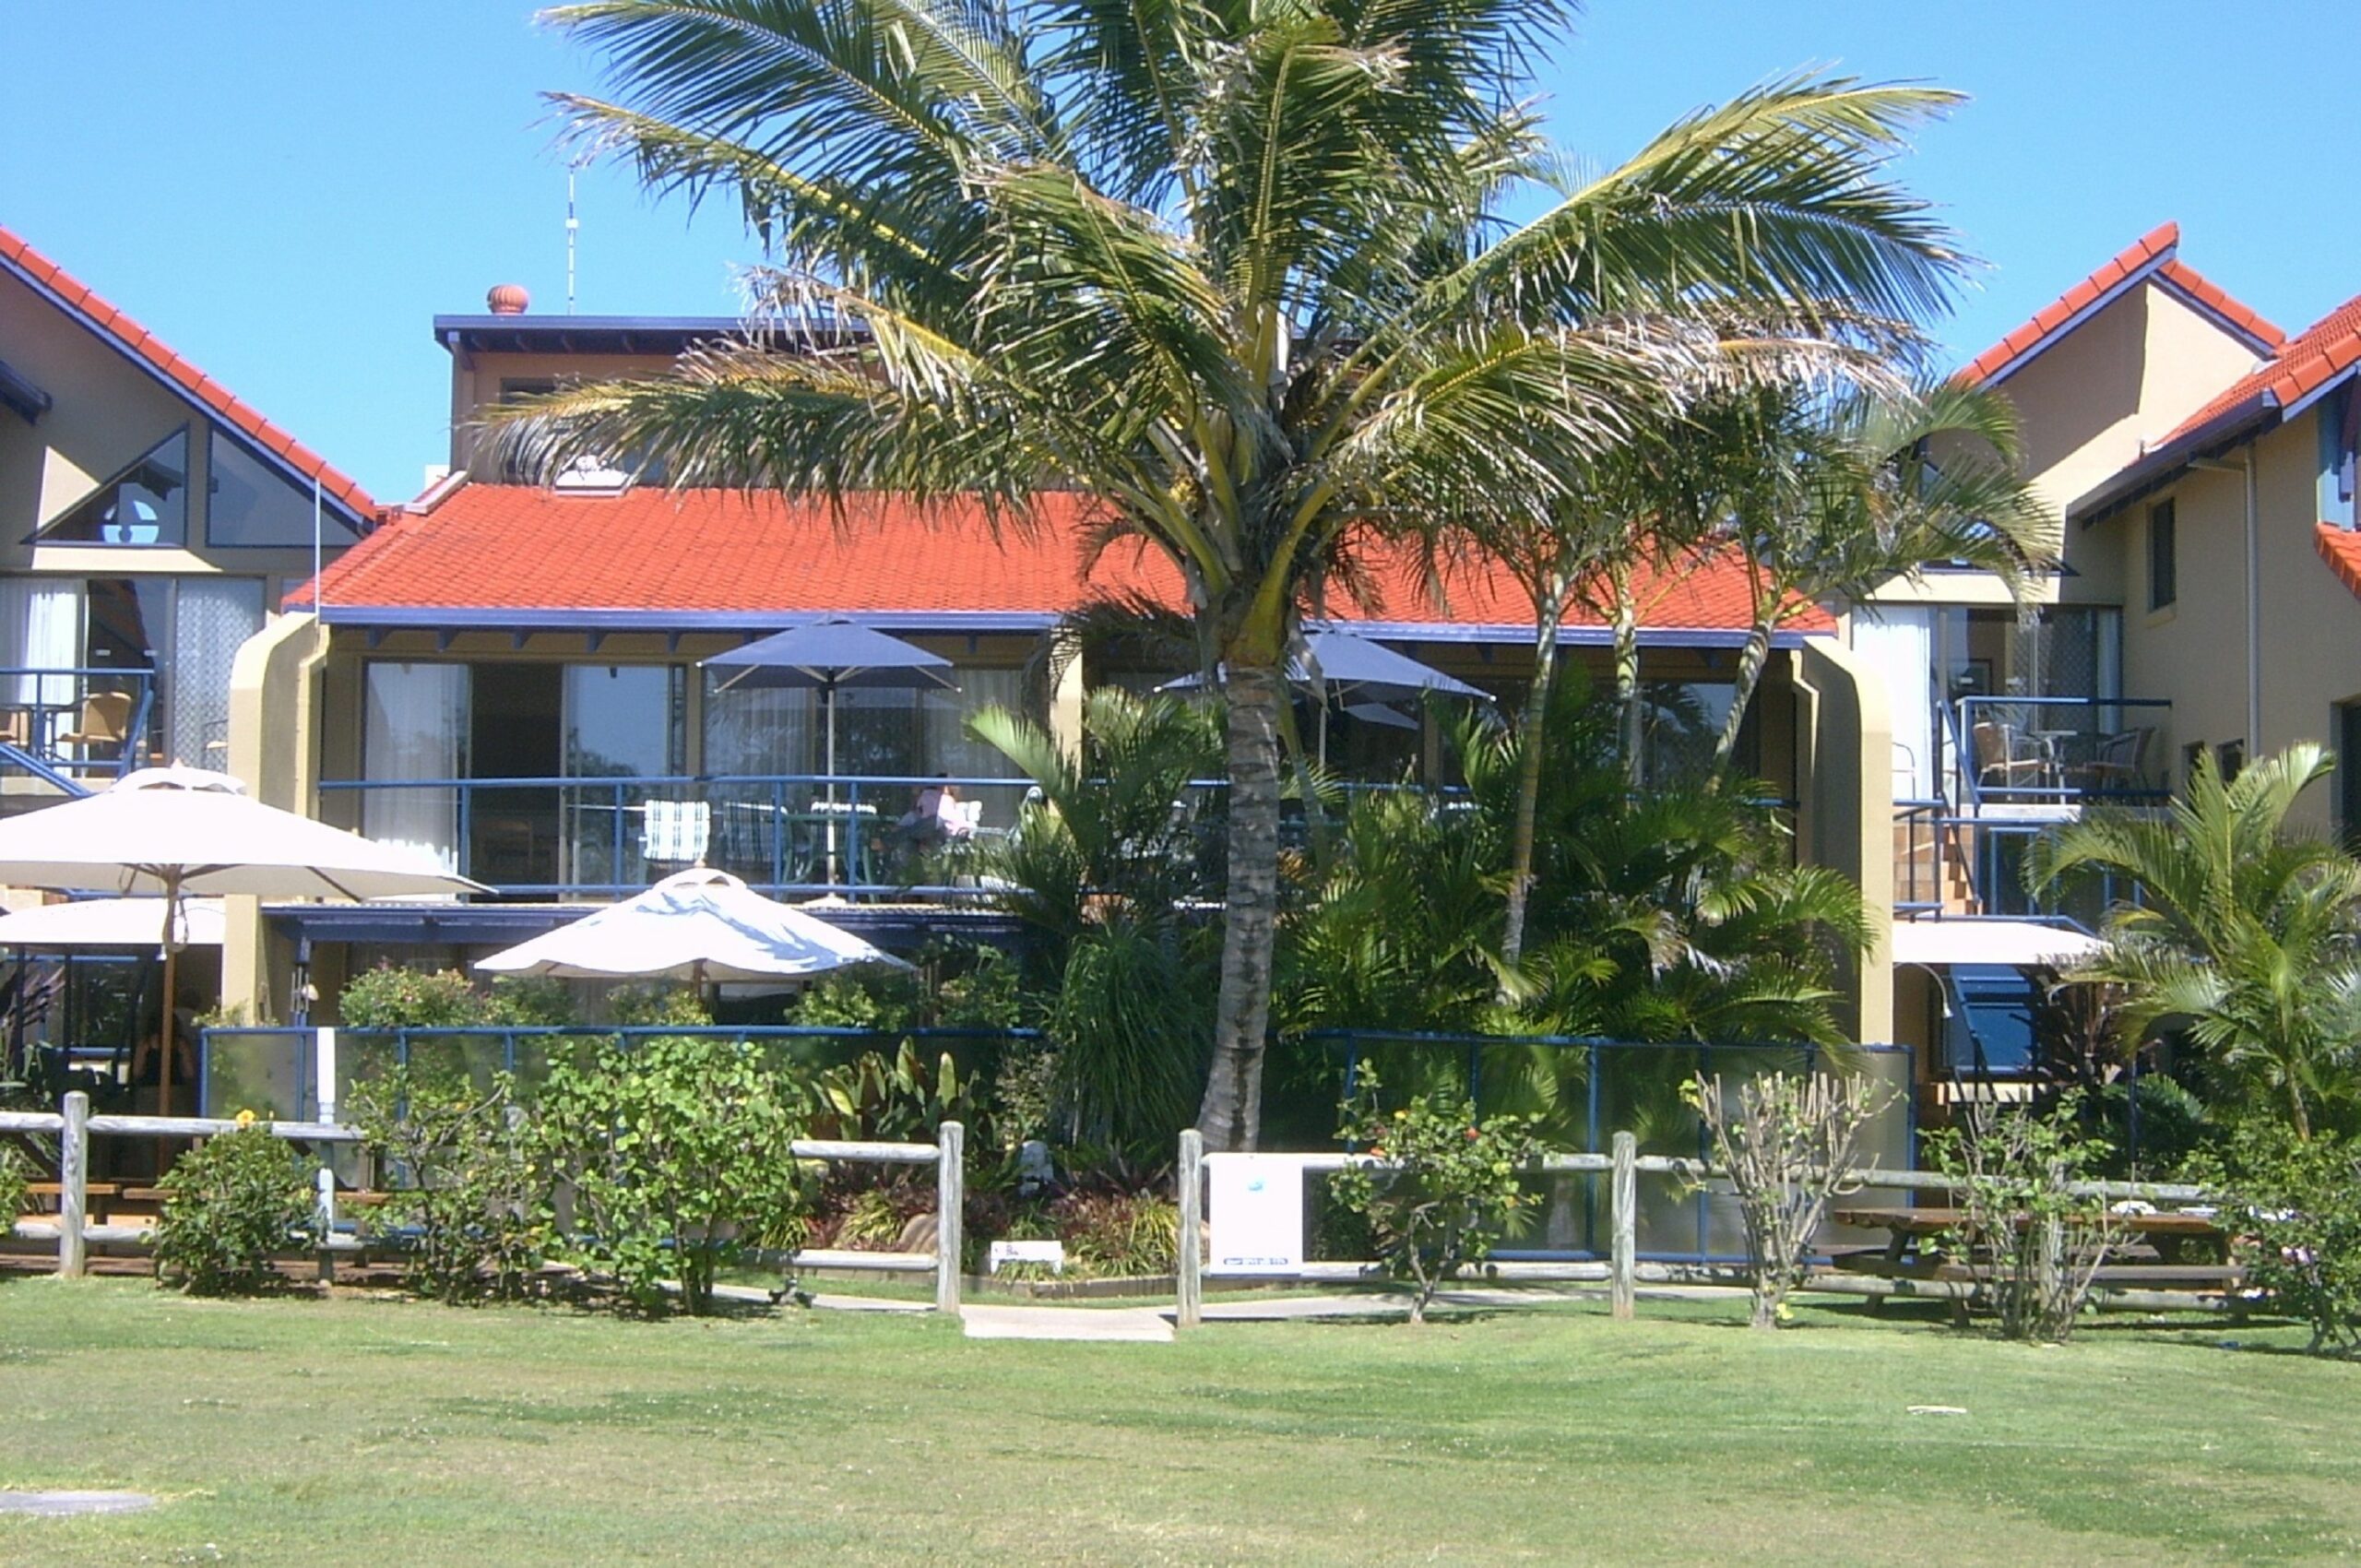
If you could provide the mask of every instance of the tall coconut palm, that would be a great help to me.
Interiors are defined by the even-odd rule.
[[[2108,914],[2109,947],[2067,977],[2122,987],[2118,1018],[2130,1046],[2172,1019],[2234,1079],[2244,1078],[2281,1103],[2297,1138],[2309,1140],[2323,1107],[2361,1110],[2361,863],[2332,843],[2290,832],[2285,819],[2302,791],[2333,773],[2334,759],[2317,744],[2300,743],[2225,781],[2210,754],[2201,754],[2184,794],[2161,816],[2106,811],[2058,827],[2035,842],[2025,864],[2027,885],[2040,893],[2079,874],[2104,872],[2137,885],[2139,901],[2118,903]]]
[[[1952,381],[1922,386],[1870,386],[1835,393],[1798,379],[1739,391],[1698,419],[1720,481],[1705,496],[1745,564],[1752,602],[1751,625],[1736,667],[1734,695],[1715,752],[1717,765],[1728,766],[1778,628],[1815,604],[1838,600],[1860,602],[1893,578],[1915,578],[1930,564],[1953,563],[1993,572],[2022,602],[2035,573],[2058,558],[2062,523],[2017,470],[2021,445],[2013,405],[1997,392]]]
[[[567,388],[502,422],[492,456],[533,474],[588,452],[663,460],[672,481],[836,495],[860,491],[977,495],[1014,528],[1043,487],[1086,489],[1104,507],[1098,540],[1142,539],[1180,569],[1208,664],[1227,665],[1230,854],[1216,1029],[1200,1125],[1215,1147],[1255,1143],[1276,902],[1280,711],[1301,585],[1357,526],[1415,523],[1476,497],[1548,490],[1568,457],[1600,449],[1655,402],[1662,356],[1629,348],[1622,323],[1761,306],[1796,320],[1916,316],[1942,303],[1958,267],[1947,233],[1881,171],[1910,128],[1953,101],[1941,91],[1793,77],[1691,117],[1518,223],[1504,177],[1531,162],[1530,60],[1567,20],[1566,0],[1303,0],[1287,7],[1017,0],[598,0],[548,12],[555,26],[604,53],[617,97],[558,99],[580,137],[631,158],[654,189],[734,201],[776,251],[762,303],[800,335],[692,353],[667,378]]]

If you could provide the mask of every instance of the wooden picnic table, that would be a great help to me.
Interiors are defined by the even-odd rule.
[[[1926,1236],[1953,1229],[1966,1222],[1968,1211],[1954,1207],[1856,1206],[1835,1209],[1831,1217],[1838,1223],[1862,1229],[1882,1229],[1907,1236]],[[2223,1238],[2226,1235],[2215,1218],[2208,1216],[2177,1212],[2120,1212],[2110,1217],[2114,1225],[2127,1232],[2153,1236]]]
[[[2100,1268],[2093,1281],[2103,1286],[2232,1289],[2243,1280],[2243,1270],[2227,1261],[2227,1233],[2212,1216],[2151,1211],[2114,1213],[2109,1220],[2127,1236],[2136,1236],[2154,1249],[2155,1260],[2112,1258]],[[1836,1224],[1885,1231],[1890,1240],[1879,1253],[1839,1257],[1838,1268],[1894,1279],[1974,1279],[1977,1271],[1960,1259],[1927,1254],[1921,1243],[1961,1227],[1967,1220],[1967,1211],[1955,1207],[1849,1206],[1831,1211]],[[1870,1311],[1880,1311],[1883,1301],[1873,1298]]]

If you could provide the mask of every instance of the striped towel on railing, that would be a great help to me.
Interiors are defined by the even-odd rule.
[[[700,802],[648,801],[644,807],[643,854],[646,861],[662,862],[692,862],[703,861],[709,845],[711,819],[709,804]]]

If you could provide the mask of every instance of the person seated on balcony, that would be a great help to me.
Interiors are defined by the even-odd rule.
[[[956,787],[944,778],[921,788],[910,810],[897,821],[895,837],[896,847],[914,852],[935,849],[964,828],[964,814],[959,811]]]

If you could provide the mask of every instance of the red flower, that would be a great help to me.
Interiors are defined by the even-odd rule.
[[[1469,1141],[1476,1141],[1479,1136],[1479,1130],[1474,1126],[1466,1128],[1465,1136]]]

